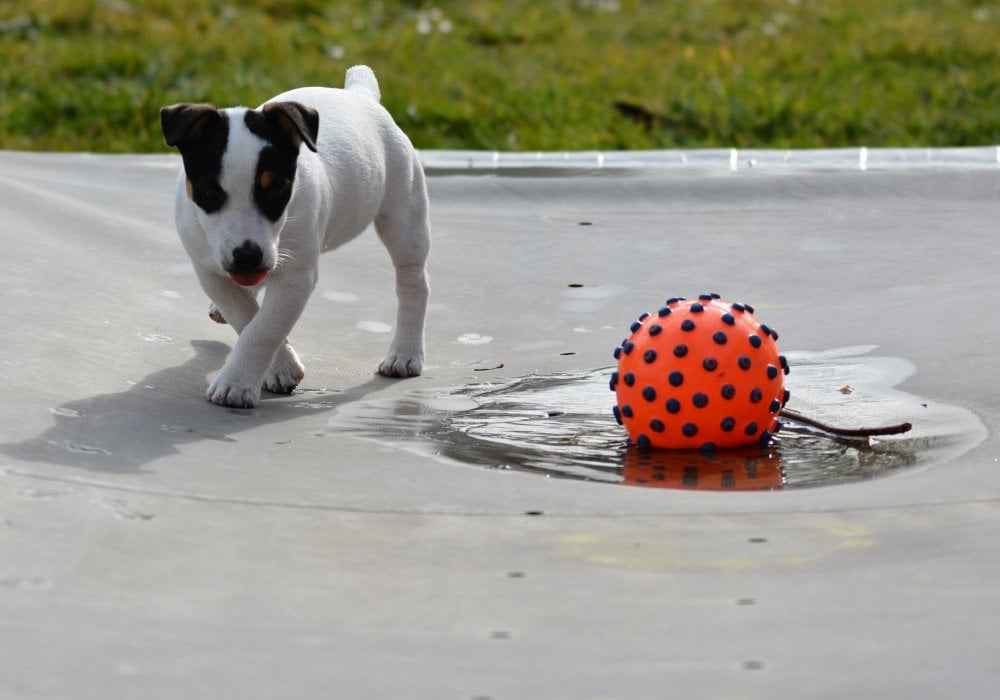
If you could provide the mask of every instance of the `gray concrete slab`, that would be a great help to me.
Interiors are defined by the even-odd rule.
[[[427,370],[419,379],[393,381],[372,376],[394,314],[391,269],[373,235],[323,258],[320,285],[293,337],[308,371],[296,395],[268,398],[254,411],[223,410],[204,401],[205,378],[220,367],[233,340],[231,329],[215,325],[172,228],[171,191],[179,161],[173,157],[29,154],[0,152],[2,260],[0,361],[6,390],[0,417],[0,698],[444,698],[995,697],[1000,690],[1000,539],[1000,473],[996,301],[1000,296],[1000,169],[986,165],[858,170],[703,168],[579,171],[573,176],[434,175],[430,178],[434,231]],[[713,493],[618,487],[461,465],[395,439],[377,440],[330,427],[353,406],[478,383],[603,368],[634,317],[668,297],[704,291],[749,301],[780,332],[782,350],[808,352],[874,344],[874,355],[904,359],[915,370],[897,388],[926,402],[963,408],[979,422],[962,451],[947,461],[843,486],[762,493]]]

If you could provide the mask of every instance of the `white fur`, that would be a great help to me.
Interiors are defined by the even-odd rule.
[[[208,387],[208,398],[216,404],[250,408],[258,403],[262,388],[279,392],[290,392],[304,376],[304,368],[287,340],[318,280],[318,256],[356,237],[373,221],[396,269],[397,321],[388,354],[378,365],[378,372],[390,376],[419,375],[424,360],[423,333],[428,291],[425,263],[430,248],[428,203],[423,171],[411,143],[377,100],[379,93],[376,79],[368,67],[359,66],[348,71],[347,89],[307,87],[280,94],[269,101],[295,101],[319,111],[318,152],[300,147],[292,196],[281,219],[273,224],[257,210],[251,197],[258,154],[266,142],[249,131],[243,121],[244,108],[229,109],[229,138],[220,181],[229,198],[225,207],[215,214],[207,214],[188,197],[184,172],[180,177],[176,197],[176,223],[181,239],[194,264],[199,281],[220,314],[240,335],[225,365]],[[247,239],[259,245],[264,252],[264,265],[272,269],[263,284],[251,289],[236,284],[224,271],[234,249]],[[267,287],[261,305],[256,299],[259,287]]]

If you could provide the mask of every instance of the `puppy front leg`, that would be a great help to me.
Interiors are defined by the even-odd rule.
[[[262,388],[271,392],[287,394],[292,392],[305,376],[305,368],[288,340],[280,348],[262,382]],[[228,324],[216,304],[212,302],[209,311],[209,317],[218,324]]]
[[[224,324],[229,323],[239,335],[259,309],[255,292],[211,271],[196,268],[196,272],[203,289],[211,301],[209,315],[215,322]]]
[[[280,284],[276,279],[267,290],[261,308],[242,329],[235,347],[225,365],[212,382],[208,391],[208,398],[215,404],[239,408],[251,408],[259,402],[262,385],[270,390],[289,392],[303,376],[302,365],[286,341],[287,336],[300,316],[311,291],[311,285]]]
[[[211,316],[218,322],[230,324],[241,338],[244,330],[260,310],[254,290],[238,285],[233,281],[214,272],[196,265],[195,270],[203,289],[212,302]],[[216,404],[237,407],[252,407],[259,398],[259,387],[255,395],[238,389],[239,377],[244,373],[233,368],[235,349],[220,372],[210,384],[206,395],[209,400]]]

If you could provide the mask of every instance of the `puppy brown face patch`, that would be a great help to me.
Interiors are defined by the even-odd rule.
[[[259,152],[253,188],[253,197],[256,207],[269,221],[276,222],[281,218],[291,197],[299,150],[299,143],[292,139],[261,112],[248,110],[245,117],[245,123],[250,131],[268,143]]]
[[[186,178],[185,187],[188,197],[204,211],[210,214],[217,212],[225,206],[228,196],[219,183],[222,166],[222,159],[227,149],[229,133],[228,117],[210,104],[180,104],[164,108],[161,112],[161,123],[167,143],[178,148],[182,156]]]

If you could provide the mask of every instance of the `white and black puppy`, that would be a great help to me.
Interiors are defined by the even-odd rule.
[[[240,107],[221,110],[210,104],[179,104],[162,108],[160,116],[166,144],[179,148],[183,161],[175,202],[176,227],[202,287],[213,302],[212,318],[229,322],[240,335],[230,357],[210,385],[206,396],[215,404],[250,408],[258,403],[262,389],[280,393],[290,393],[304,376],[304,368],[287,339],[318,280],[318,256],[354,238],[373,222],[395,266],[398,307],[396,324],[388,355],[377,366],[381,375],[401,377],[419,375],[424,361],[424,323],[429,289],[425,266],[430,247],[429,212],[424,173],[411,142],[382,107],[377,79],[367,66],[349,68],[344,89],[307,87],[280,94],[254,110]],[[263,286],[267,288],[260,305],[256,297]]]

